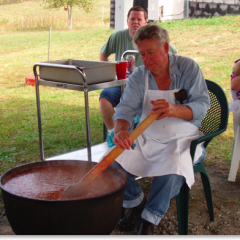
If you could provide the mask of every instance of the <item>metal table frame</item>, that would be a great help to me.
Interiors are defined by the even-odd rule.
[[[58,88],[66,89],[71,90],[82,91],[84,92],[85,108],[86,127],[87,137],[87,143],[88,161],[92,161],[91,147],[90,130],[89,106],[88,96],[88,92],[91,91],[108,88],[110,87],[121,86],[123,92],[127,79],[119,80],[114,80],[106,82],[88,85],[87,82],[86,76],[83,71],[80,70],[77,66],[46,63],[39,62],[34,64],[33,70],[35,77],[36,99],[37,105],[38,127],[39,132],[40,154],[41,160],[44,161],[44,150],[43,145],[42,126],[41,117],[40,98],[39,85]],[[39,74],[36,68],[41,66],[59,68],[63,68],[72,69],[76,71],[80,74],[79,77],[83,78],[83,84],[76,84],[59,82],[55,81],[51,81],[44,79],[38,79]]]

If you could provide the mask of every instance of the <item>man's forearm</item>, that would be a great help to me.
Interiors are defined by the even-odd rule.
[[[100,61],[109,61],[108,57],[107,57],[104,55],[103,54],[100,50],[99,59],[100,57]]]
[[[178,105],[174,105],[174,117],[175,117],[187,120],[191,120],[193,119],[193,115],[192,110],[189,106],[177,104]]]
[[[119,132],[121,132],[128,131],[128,130],[130,126],[130,124],[128,123],[129,122],[123,119],[117,119],[114,123],[114,128],[115,134]]]

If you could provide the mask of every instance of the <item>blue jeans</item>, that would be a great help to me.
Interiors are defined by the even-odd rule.
[[[114,107],[116,107],[120,101],[121,96],[122,94],[121,90],[121,86],[117,86],[115,87],[107,88],[103,90],[100,94],[100,98],[104,98],[109,101],[112,105]]]
[[[156,225],[158,225],[164,215],[167,211],[169,207],[171,198],[177,196],[180,191],[180,189],[185,181],[185,177],[174,174],[169,175],[161,176],[154,177],[151,188],[150,193],[147,204],[141,215],[142,218]],[[135,176],[129,173],[125,170],[115,161],[110,165],[125,172],[127,176],[128,181],[126,186],[123,204],[123,207],[128,208],[132,208],[139,205],[143,199],[144,195],[142,191],[141,186],[135,179]]]

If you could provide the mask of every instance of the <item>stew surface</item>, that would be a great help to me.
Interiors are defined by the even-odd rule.
[[[38,199],[53,200],[58,200],[61,196],[62,192],[68,187],[77,183],[91,170],[92,166],[68,165],[52,165],[50,166],[40,166],[18,171],[5,178],[2,184],[7,191],[23,197]],[[89,185],[81,196],[72,199],[82,199],[95,197],[107,194],[116,190],[120,188],[124,183],[124,182],[120,177],[109,171],[105,170],[98,178]],[[69,198],[60,198],[63,199],[71,199]]]

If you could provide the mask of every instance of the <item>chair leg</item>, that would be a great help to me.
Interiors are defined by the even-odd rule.
[[[239,166],[240,156],[240,147],[239,149],[240,141],[240,127],[239,125],[236,132],[236,136],[235,136],[233,148],[232,155],[231,165],[229,174],[228,181],[235,182]]]
[[[189,196],[190,190],[185,182],[181,188],[179,193],[176,198],[177,207],[178,221],[179,235],[188,235],[188,220],[189,202]]]
[[[108,130],[105,124],[103,122],[103,142],[107,139],[108,135]]]
[[[205,196],[207,204],[209,214],[210,218],[210,221],[214,221],[214,216],[213,207],[212,196],[210,183],[207,173],[205,173],[201,172],[202,183],[204,188]]]

